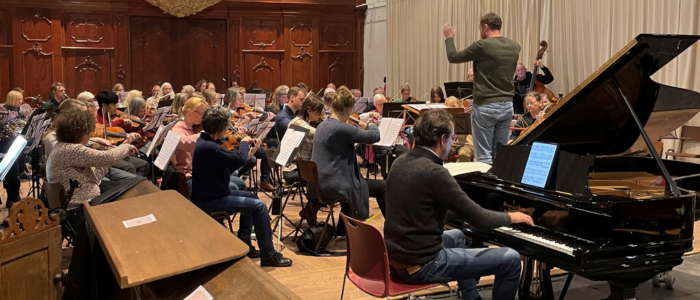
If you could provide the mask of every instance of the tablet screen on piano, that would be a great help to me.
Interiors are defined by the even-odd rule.
[[[551,173],[553,163],[557,148],[557,144],[551,144],[534,142],[532,145],[521,181],[521,183],[538,187],[544,188],[548,180]]]

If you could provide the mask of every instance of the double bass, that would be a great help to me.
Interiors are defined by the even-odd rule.
[[[540,68],[536,65],[532,73],[531,80],[528,90],[528,92],[535,92],[547,95],[550,100],[554,103],[559,99],[555,94],[545,87],[543,83],[537,81],[536,78]],[[548,43],[544,40],[540,42],[540,48],[537,54],[536,60],[541,60],[544,54],[548,48]],[[522,106],[525,107],[525,104]]]

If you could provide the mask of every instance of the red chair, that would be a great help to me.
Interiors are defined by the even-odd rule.
[[[446,286],[450,291],[451,298],[453,298],[453,292],[448,283],[438,284],[414,285],[405,283],[390,273],[388,255],[383,237],[379,231],[374,227],[341,214],[342,221],[344,222],[346,230],[346,240],[347,254],[346,267],[341,294],[341,300],[343,299],[345,285],[346,279],[350,279],[353,284],[366,293],[375,297],[382,297],[397,296],[431,288],[441,285]]]

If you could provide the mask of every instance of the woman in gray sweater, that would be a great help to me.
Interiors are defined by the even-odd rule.
[[[384,215],[384,200],[385,180],[365,180],[361,175],[358,165],[354,147],[355,143],[364,144],[372,144],[380,140],[380,133],[376,125],[371,122],[367,124],[361,122],[356,126],[347,123],[350,118],[351,112],[355,104],[355,99],[347,88],[342,88],[337,91],[336,99],[332,102],[332,115],[317,127],[314,139],[312,159],[317,163],[319,173],[321,194],[325,201],[341,198],[345,200],[341,212],[361,220],[367,219],[369,215],[369,196],[376,197],[380,209]]]

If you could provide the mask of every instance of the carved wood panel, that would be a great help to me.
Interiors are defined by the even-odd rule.
[[[12,40],[11,35],[12,35],[11,26],[11,20],[10,15],[8,10],[0,10],[0,45],[10,45]]]
[[[36,9],[33,14],[25,16],[20,22],[20,32],[23,38],[28,42],[48,42],[52,37],[52,29],[51,31],[52,22],[50,18],[50,10],[42,10]]]
[[[12,48],[0,48],[0,102],[4,102],[6,99],[5,95],[13,88],[12,69]]]
[[[280,19],[243,19],[244,37],[243,35],[244,43],[243,49],[254,50],[278,50],[283,49],[282,34],[282,25]]]
[[[269,91],[273,90],[278,86],[282,84],[282,67],[281,63],[282,57],[282,53],[274,53],[266,52],[250,53],[244,53],[245,77],[244,83],[247,87],[257,81],[256,88],[261,88]]]
[[[321,50],[355,50],[355,23],[351,21],[345,22],[322,21],[320,34],[321,38]]]
[[[176,55],[177,51],[175,19],[161,18],[149,18],[135,17],[131,19],[131,33],[130,37],[131,55],[131,66],[132,88],[141,90],[145,92],[150,91],[153,85],[165,82],[170,82],[174,84],[172,77],[183,70],[178,71],[174,65],[179,59]],[[186,56],[181,59],[188,59]]]
[[[43,52],[45,51],[40,43],[36,42],[31,48],[22,51],[21,60],[17,63],[20,65],[22,77],[19,81],[24,83],[22,87],[25,91],[25,97],[40,95],[48,99],[49,86],[54,82],[53,77],[53,64],[52,60],[53,56],[53,52]]]
[[[320,72],[321,85],[324,86],[330,83],[334,83],[336,86],[345,85],[351,88],[355,88],[354,67],[354,53],[321,53]]]
[[[293,17],[285,17],[284,22],[287,43],[285,51],[285,64],[287,72],[283,77],[285,84],[292,85],[303,82],[313,89],[317,86],[318,75],[316,71],[318,67],[318,20],[314,18],[300,18],[295,16]]]
[[[114,40],[114,30],[111,24],[112,16],[104,14],[66,14],[64,27],[65,31],[64,37],[65,37],[64,45],[72,46],[85,47],[95,46],[96,47],[113,47],[115,43]]]
[[[112,51],[96,50],[66,50],[63,52],[64,58],[64,83],[67,91],[70,91],[69,95],[75,97],[82,91],[89,91],[96,94],[99,91],[110,88],[115,82],[111,77],[112,71],[111,64],[113,53]]]
[[[185,19],[179,21],[179,57],[188,58],[181,60],[183,64],[180,67],[182,77],[174,79],[181,86],[187,84],[195,85],[199,80],[204,79],[215,83],[217,92],[224,93],[229,84],[224,78],[228,79],[228,49],[226,24],[226,20],[189,20]]]

